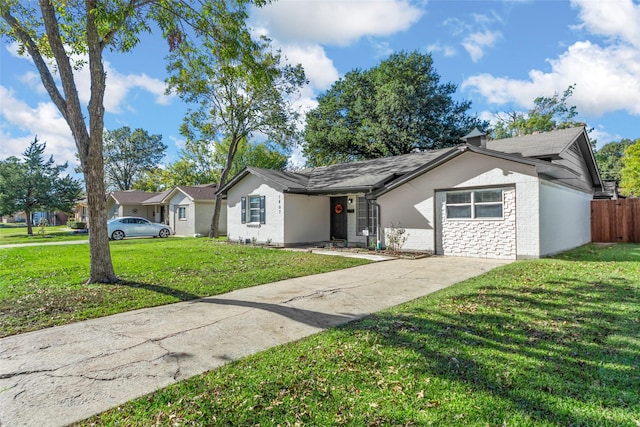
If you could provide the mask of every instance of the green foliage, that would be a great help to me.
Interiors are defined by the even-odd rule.
[[[442,84],[433,64],[431,55],[415,52],[394,54],[374,68],[364,71],[357,69],[349,72],[326,92],[318,97],[318,106],[307,114],[306,127],[304,133],[304,154],[307,158],[309,166],[315,166],[404,154],[417,150],[435,149],[460,144],[460,138],[475,127],[486,130],[488,123],[467,115],[471,105],[469,101],[457,102],[452,99],[457,87],[451,83]]]
[[[44,157],[45,143],[39,144],[36,137],[24,152],[22,160],[12,157],[0,162],[0,214],[12,214],[23,210],[29,219],[30,214],[40,210],[45,211],[59,210],[65,212],[69,212],[82,193],[82,188],[79,182],[68,175],[61,177],[61,173],[67,168],[67,164],[55,165],[52,155],[47,161]],[[31,223],[27,220],[27,233],[32,235]]]
[[[162,142],[162,135],[150,135],[146,130],[139,128],[132,131],[126,126],[112,131],[105,131],[103,136],[104,148],[104,156],[105,178],[108,187],[117,191],[131,190],[136,181],[140,179],[143,173],[154,169],[164,156],[168,147]]]
[[[603,180],[614,180],[619,182],[621,178],[621,170],[623,166],[623,158],[625,149],[635,142],[627,138],[619,141],[607,143],[600,149],[594,152],[595,158],[599,168]],[[639,138],[636,142],[640,141]]]
[[[229,171],[229,176],[234,176],[245,167],[250,166],[278,170],[284,170],[288,162],[288,156],[282,152],[278,150],[270,148],[266,143],[252,144],[245,139],[241,139],[238,143],[235,155]],[[214,156],[214,163],[219,166],[220,171],[224,166],[227,159],[227,154],[230,149],[231,142],[228,138],[220,142],[215,143]]]
[[[545,132],[553,130],[562,129],[583,125],[583,123],[572,120],[578,114],[575,106],[568,106],[567,101],[572,95],[575,88],[575,84],[570,86],[560,95],[557,93],[550,97],[539,97],[534,100],[534,107],[529,110],[527,114],[515,111],[511,111],[496,115],[498,121],[492,133],[493,139],[500,139],[526,135],[538,132]]]
[[[620,186],[620,193],[626,196],[632,196],[636,197],[640,196],[640,138],[624,150],[624,155],[622,159],[623,166],[620,173],[621,177]]]

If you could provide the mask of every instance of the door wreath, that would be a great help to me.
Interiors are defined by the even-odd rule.
[[[336,204],[334,208],[334,212],[337,214],[341,214],[343,212],[343,208],[342,204]]]

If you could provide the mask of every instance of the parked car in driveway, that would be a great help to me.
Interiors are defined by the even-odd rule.
[[[173,232],[170,227],[164,224],[154,223],[146,219],[138,217],[120,217],[107,222],[109,238],[113,240],[121,240],[126,237],[158,237],[165,238],[173,234]]]

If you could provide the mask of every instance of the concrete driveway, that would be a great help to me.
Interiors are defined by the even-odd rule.
[[[283,281],[236,291],[224,295],[136,311],[0,339],[0,426],[59,426],[78,421],[178,381],[218,367],[226,363],[289,341],[295,340],[433,292],[510,262],[501,260],[431,257],[418,260],[393,260],[327,273]]]

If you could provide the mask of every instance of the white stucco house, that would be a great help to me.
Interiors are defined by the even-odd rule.
[[[217,188],[217,184],[205,184],[207,185],[183,186],[178,186],[172,189],[161,192],[147,192],[139,190],[131,190],[111,192],[107,198],[107,213],[109,219],[126,216],[136,216],[145,218],[153,222],[171,225],[175,234],[183,236],[208,235],[213,213],[215,195]],[[226,234],[226,201],[223,201],[219,226],[221,235]]]
[[[247,167],[220,190],[227,200],[227,234],[231,240],[248,239],[285,246],[305,245],[337,239],[364,246],[379,242],[384,245],[392,228],[399,225],[406,230],[403,250],[430,251],[444,255],[514,259],[542,257],[590,242],[590,202],[602,183],[585,127],[567,129],[501,140],[489,140],[477,131],[467,135],[459,146],[386,158],[320,167],[290,172]]]

